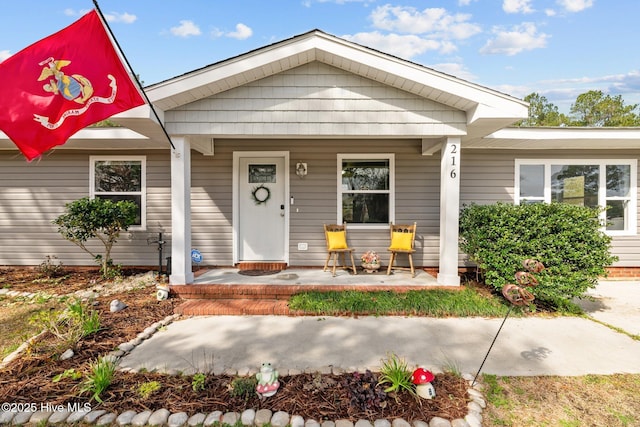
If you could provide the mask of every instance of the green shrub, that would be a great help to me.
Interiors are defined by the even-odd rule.
[[[247,400],[256,394],[257,379],[254,377],[237,377],[232,380],[230,387],[230,395],[234,397],[239,397]]]
[[[58,232],[67,240],[73,243],[92,256],[101,267],[101,273],[106,278],[113,278],[117,272],[113,270],[114,266],[111,257],[111,252],[121,232],[126,230],[136,222],[137,212],[137,206],[134,202],[122,200],[115,202],[108,199],[97,198],[91,199],[86,197],[74,201],[65,205],[65,213],[56,218],[52,223],[58,226]],[[97,253],[93,246],[86,243],[91,239],[96,239],[103,244],[103,253]]]
[[[611,238],[601,231],[598,219],[599,209],[558,203],[546,204],[541,203],[520,205],[499,203],[491,205],[472,205],[463,207],[460,217],[460,247],[484,274],[485,283],[500,291],[505,284],[514,282],[514,274],[523,269],[522,260],[533,257],[543,263],[546,269],[536,275],[540,285],[530,288],[536,299],[556,305],[580,295],[597,284],[598,278],[607,274],[606,268],[618,259],[609,253]]]
[[[193,391],[197,392],[205,390],[206,376],[204,373],[195,373],[192,379],[192,387]]]
[[[47,255],[42,263],[38,265],[37,271],[42,277],[50,279],[62,276],[64,274],[64,270],[63,263],[58,261],[58,259],[54,254],[53,256]]]
[[[137,389],[137,394],[143,399],[147,399],[153,394],[157,391],[161,389],[161,384],[157,381],[151,381],[140,384]]]

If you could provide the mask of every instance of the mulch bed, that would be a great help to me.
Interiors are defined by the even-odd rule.
[[[193,376],[173,376],[154,373],[126,373],[117,371],[109,388],[102,395],[103,403],[91,402],[92,408],[120,413],[130,409],[135,411],[167,409],[171,412],[205,413],[217,410],[225,412],[241,412],[249,407],[256,410],[264,408],[318,420],[359,419],[384,419],[429,420],[436,416],[451,420],[467,415],[467,382],[453,374],[438,374],[433,383],[438,396],[432,400],[417,400],[408,394],[387,395],[381,406],[374,409],[360,409],[351,404],[353,396],[345,380],[354,373],[340,375],[318,374],[304,374],[280,377],[281,386],[276,395],[262,400],[254,395],[247,398],[232,396],[229,386],[235,377],[207,373],[204,391],[194,391],[192,387]],[[130,340],[151,324],[173,313],[180,300],[157,301],[152,287],[97,298],[95,309],[100,313],[102,330],[78,343],[74,358],[59,362],[58,355],[66,349],[57,348],[53,337],[46,338],[27,353],[0,371],[0,402],[61,404],[90,402],[90,394],[80,394],[82,380],[64,379],[53,383],[53,378],[69,369],[74,369],[85,374],[89,372],[89,364],[116,348],[120,344]],[[26,274],[14,276],[3,268],[0,272],[0,283],[14,283],[12,277],[20,277],[24,286],[17,283],[10,289],[34,291],[37,285],[29,281]],[[138,391],[140,385],[152,381],[160,382],[160,389],[144,399]],[[112,313],[108,310],[111,299],[123,300],[129,307],[122,312]],[[95,275],[75,272],[71,275],[86,285],[96,279]],[[61,285],[68,292],[81,285],[68,278],[68,283],[58,285],[57,294]]]

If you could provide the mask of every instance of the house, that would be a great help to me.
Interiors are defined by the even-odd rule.
[[[157,265],[158,252],[152,241],[161,231],[168,242],[166,253],[171,256],[171,284],[193,283],[191,249],[198,248],[204,266],[231,266],[246,262],[267,262],[298,266],[322,266],[326,255],[322,223],[349,223],[350,243],[359,250],[387,251],[389,222],[418,222],[416,265],[437,268],[437,281],[443,285],[459,285],[458,269],[468,262],[458,248],[458,211],[463,204],[552,200],[611,206],[607,232],[613,236],[613,251],[620,259],[615,268],[640,268],[640,240],[637,234],[637,162],[640,151],[640,129],[542,129],[508,127],[528,115],[525,101],[315,30],[147,87],[146,92],[158,115],[147,105],[119,114],[112,119],[123,127],[83,129],[65,145],[28,164],[5,135],[0,140],[0,265],[38,265],[49,255],[55,255],[66,265],[90,265],[93,260],[59,235],[51,221],[63,212],[65,203],[87,196],[131,199],[139,205],[139,222],[121,237],[112,257],[122,265]],[[162,120],[175,148],[171,149],[158,119]]]

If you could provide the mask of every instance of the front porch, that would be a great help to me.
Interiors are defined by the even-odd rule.
[[[295,286],[304,289],[315,289],[319,287],[338,287],[351,286],[367,288],[372,287],[387,287],[392,288],[400,286],[422,287],[427,286],[438,286],[436,278],[422,269],[417,268],[415,277],[413,279],[409,271],[393,271],[390,275],[386,275],[386,266],[375,273],[367,273],[359,269],[356,276],[349,270],[340,268],[336,269],[336,277],[332,277],[331,270],[323,271],[322,267],[314,268],[302,268],[290,267],[281,271],[265,271],[261,273],[254,270],[242,270],[235,268],[224,268],[204,269],[194,272],[194,285],[214,285],[218,284],[231,285],[258,285]]]
[[[346,270],[338,269],[334,278],[331,273],[320,268],[289,268],[285,270],[269,272],[245,271],[234,268],[199,269],[195,274],[194,284],[172,285],[171,292],[186,301],[177,310],[180,314],[187,315],[296,315],[288,309],[288,299],[294,294],[306,291],[337,291],[352,290],[405,292],[409,290],[415,290],[439,287],[436,278],[423,269],[416,269],[416,275],[412,278],[410,272],[396,271],[387,276],[385,270],[370,274],[361,270],[355,275]]]

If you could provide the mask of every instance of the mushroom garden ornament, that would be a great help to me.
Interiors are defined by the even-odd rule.
[[[157,288],[156,297],[158,301],[162,301],[168,299],[169,295],[170,289],[168,285],[160,284],[162,285],[157,285],[156,290]]]
[[[256,379],[258,380],[258,384],[256,386],[256,392],[261,398],[273,396],[279,388],[280,384],[278,380],[278,371],[274,369],[271,363],[266,362],[262,364],[260,371],[256,375]]]
[[[435,390],[431,382],[435,378],[434,374],[430,371],[423,368],[417,368],[413,373],[411,377],[412,383],[416,385],[416,393],[421,397],[427,399],[431,399],[435,397]]]

